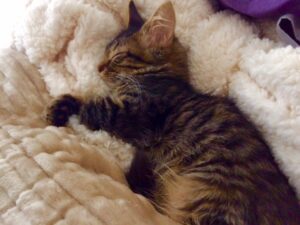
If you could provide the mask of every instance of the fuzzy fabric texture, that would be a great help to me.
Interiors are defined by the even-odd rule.
[[[0,101],[0,150],[1,154],[0,167],[0,224],[7,224],[156,224],[176,224],[155,211],[151,204],[142,197],[134,194],[128,188],[122,171],[127,169],[132,158],[133,148],[102,131],[92,132],[80,125],[75,117],[70,120],[69,128],[57,128],[46,125],[43,115],[45,108],[54,97],[64,93],[74,93],[85,96],[94,95],[106,95],[107,89],[96,70],[103,56],[105,46],[126,24],[128,0],[28,0],[25,16],[15,31],[14,36],[13,50],[2,51],[0,58],[0,92],[2,97]],[[294,49],[268,39],[262,39],[258,27],[229,11],[216,12],[210,0],[173,0],[177,20],[176,35],[188,50],[189,62],[193,85],[201,91],[217,95],[230,96],[261,130],[272,149],[274,156],[296,190],[300,194],[300,111],[300,49]],[[136,5],[144,18],[148,18],[165,0],[135,0]]]
[[[150,225],[177,225],[173,221],[155,211],[152,205],[144,198],[131,192],[120,167],[104,143],[96,145],[85,141],[69,128],[59,128],[47,126],[44,120],[42,113],[50,98],[41,75],[35,66],[31,65],[25,56],[13,50],[1,51],[0,60],[0,93],[6,98],[1,98],[0,123],[0,151],[1,155],[0,164],[0,224],[7,225],[48,225],[52,224],[59,225],[100,225],[104,224],[125,225],[133,224]]]

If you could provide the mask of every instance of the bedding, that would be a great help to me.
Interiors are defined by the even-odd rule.
[[[14,225],[37,224],[156,224],[172,225],[176,223],[157,212],[148,200],[131,192],[127,185],[124,175],[130,164],[135,149],[102,131],[91,132],[79,124],[76,117],[71,118],[68,127],[62,128],[53,127],[46,124],[44,116],[46,107],[55,97],[65,93],[71,93],[84,96],[91,95],[106,95],[107,88],[98,75],[97,68],[107,44],[126,24],[128,0],[28,0],[25,15],[16,28],[11,49],[1,50],[0,59],[0,174],[0,224]],[[215,95],[230,96],[259,128],[271,147],[274,156],[296,190],[300,194],[300,102],[300,50],[262,37],[259,27],[230,11],[218,12],[210,0],[193,0],[187,1],[173,0],[177,19],[176,35],[188,51],[191,82],[198,90]],[[144,19],[149,17],[164,0],[134,0]]]

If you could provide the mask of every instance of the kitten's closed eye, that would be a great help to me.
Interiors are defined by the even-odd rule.
[[[124,59],[126,58],[127,54],[126,52],[123,52],[119,53],[114,56],[108,61],[104,63],[99,66],[98,71],[101,73],[102,72],[111,64],[117,65],[123,62]]]
[[[117,54],[111,59],[111,63],[118,64],[122,63],[126,58],[128,55],[128,53],[126,52],[122,52]]]
[[[132,70],[132,71],[143,68],[149,66],[150,63],[144,60],[143,58],[128,51],[124,52],[121,52],[112,57],[108,65],[110,69],[114,69],[118,68],[124,72],[127,68],[127,70]]]

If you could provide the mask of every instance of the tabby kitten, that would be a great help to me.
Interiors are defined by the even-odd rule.
[[[174,36],[175,22],[175,14],[171,2],[163,4],[150,19],[144,22],[131,1],[129,8],[129,24],[127,29],[121,33],[107,46],[105,59],[99,67],[100,74],[111,90],[111,96],[83,100],[66,94],[55,101],[48,111],[48,121],[55,126],[65,126],[70,115],[77,114],[82,124],[92,130],[104,130],[136,147],[137,155],[127,176],[129,184],[134,191],[143,194],[152,200],[157,209],[182,224],[213,225],[300,225],[300,210],[295,193],[273,159],[269,148],[257,130],[232,102],[225,98],[211,96],[197,92],[186,82],[188,75],[185,50]]]

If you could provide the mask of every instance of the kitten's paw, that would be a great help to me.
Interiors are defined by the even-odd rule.
[[[68,120],[71,115],[78,114],[80,109],[81,103],[78,99],[70,95],[66,94],[67,95],[63,95],[57,99],[48,107],[46,117],[47,122],[52,125],[57,126],[64,126],[67,124]]]

